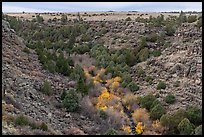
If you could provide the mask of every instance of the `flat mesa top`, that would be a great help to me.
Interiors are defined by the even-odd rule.
[[[179,16],[180,13],[176,12],[138,12],[111,12],[106,11],[108,12],[62,12],[58,12],[50,13],[52,12],[38,13],[30,13],[26,12],[16,13],[4,13],[10,16],[14,16],[19,17],[23,19],[26,19],[31,20],[37,16],[35,15],[40,15],[46,20],[55,18],[60,19],[63,14],[66,15],[67,15],[68,19],[73,19],[78,18],[78,14],[84,21],[110,21],[126,19],[128,17],[129,17],[133,20],[134,20],[138,17],[147,18],[151,15],[152,17],[156,17],[162,14],[164,17],[165,18],[169,16]],[[197,13],[194,14],[198,15]],[[188,15],[187,13],[186,15]]]

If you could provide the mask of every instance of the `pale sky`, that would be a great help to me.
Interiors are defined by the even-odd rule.
[[[5,12],[56,12],[71,12],[90,11],[135,11],[154,12],[175,11],[202,11],[202,2],[2,2],[2,11]]]

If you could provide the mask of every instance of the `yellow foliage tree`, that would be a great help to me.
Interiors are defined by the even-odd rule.
[[[137,126],[134,128],[136,128],[136,132],[139,134],[141,134],[144,130],[145,126],[142,125],[142,122],[138,122]]]
[[[108,88],[103,88],[102,93],[98,98],[98,102],[96,106],[98,107],[96,108],[103,110],[107,108],[107,103],[113,98],[113,94],[109,93],[107,89]]]
[[[122,130],[123,130],[128,133],[131,133],[131,129],[130,126],[124,126],[123,124]]]
[[[121,82],[121,77],[118,76],[113,79],[115,83],[116,82]]]
[[[86,78],[90,78],[92,76],[86,71],[84,71]]]
[[[105,73],[106,69],[102,68],[96,72],[98,73],[97,74],[101,75],[100,76]]]
[[[100,84],[99,83],[99,82],[95,80],[93,80],[94,85]]]
[[[85,67],[83,67],[84,73],[87,78],[91,76],[89,73],[87,68]]]
[[[117,90],[120,85],[120,84],[121,83],[117,82],[114,81],[111,86],[111,89],[115,91],[116,90]]]
[[[121,117],[126,119],[129,120],[129,119],[125,113],[124,113],[122,105],[120,101],[121,101],[122,98],[122,103],[127,106],[129,110],[133,109],[130,107],[135,104],[133,103],[136,103],[136,99],[137,99],[135,95],[131,93],[125,94],[119,94],[115,92],[108,92],[108,90],[106,87],[108,87],[109,87],[111,91],[118,91],[119,88],[122,93],[123,93],[124,89],[122,88],[121,90],[120,87],[121,77],[117,76],[117,77],[110,79],[106,80],[106,82],[105,87],[102,87],[101,91],[101,95],[92,101],[93,104],[96,105],[97,109],[107,111],[111,109],[118,112],[121,116]],[[158,129],[161,128],[161,125],[159,121],[154,121],[151,126],[151,123],[150,125],[148,124],[149,120],[149,116],[150,117],[146,109],[142,108],[137,108],[132,115],[134,122],[138,124],[135,127],[136,131],[138,134],[142,134],[144,131],[146,125],[146,130],[149,126],[156,130],[159,131]],[[96,76],[92,77],[91,72],[91,71],[95,71],[96,73],[96,67],[94,66],[92,66],[88,68],[84,67],[84,72],[87,79],[92,79],[95,85],[100,83],[104,81],[101,79],[103,74],[105,73],[106,69],[102,68],[97,71]],[[131,133],[131,129],[129,125],[129,122],[125,123],[122,128],[126,133]]]
[[[92,77],[93,81],[103,82],[102,81],[100,77],[100,75],[97,74],[95,77]]]
[[[112,79],[108,79],[107,81],[106,79],[106,82],[105,86],[108,87],[115,81]]]

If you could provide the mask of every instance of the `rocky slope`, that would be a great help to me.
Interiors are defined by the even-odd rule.
[[[135,81],[137,81],[141,88],[138,92],[141,95],[149,93],[155,93],[153,94],[159,93],[160,97],[159,98],[166,106],[166,110],[170,113],[180,108],[185,107],[190,104],[191,105],[202,106],[202,28],[198,28],[193,24],[183,24],[176,32],[174,38],[172,41],[172,46],[165,49],[159,57],[154,57],[149,59],[145,62],[140,63],[136,65],[132,68],[135,75],[134,76]],[[144,81],[139,78],[138,77],[136,72],[139,68],[143,68],[146,74],[153,77],[153,84],[151,85]],[[168,93],[172,93],[176,98],[176,103],[171,105],[165,103],[164,99]],[[167,88],[165,90],[161,89],[162,91],[156,90],[157,85],[161,79],[163,81],[167,84]],[[176,81],[180,81],[179,86],[175,86]]]
[[[90,24],[90,29],[87,31],[91,31],[95,32],[90,34],[96,34],[94,37],[96,41],[102,42],[104,45],[105,46],[109,48],[132,48],[132,49],[139,46],[140,37],[145,36],[150,36],[148,35],[152,33],[156,34],[160,34],[165,29],[162,27],[152,27],[148,26],[143,23],[139,22],[131,21],[125,22],[127,21],[87,21],[88,24]],[[156,49],[156,43],[150,43],[151,47],[155,47]],[[105,33],[99,36],[98,34],[106,30],[107,33]],[[170,37],[166,37],[166,40],[170,40],[172,38]],[[160,46],[160,50],[162,50]]]
[[[12,29],[10,29],[8,22],[2,20],[2,59],[3,57],[2,66],[2,96],[3,94],[2,105],[3,109],[2,134],[99,134],[99,125],[82,115],[78,113],[70,113],[66,112],[64,108],[61,107],[62,103],[60,99],[61,92],[65,89],[67,89],[74,86],[75,82],[70,80],[69,78],[58,74],[52,74],[42,69],[42,67],[34,50],[30,50],[29,54],[22,51],[25,47],[22,39],[18,37]],[[31,120],[42,122],[45,122],[48,126],[48,131],[41,131],[38,129],[33,130],[27,126],[17,126],[10,120],[22,114],[25,115]],[[47,80],[51,83],[54,94],[51,96],[47,96],[40,92],[40,88],[45,80]]]

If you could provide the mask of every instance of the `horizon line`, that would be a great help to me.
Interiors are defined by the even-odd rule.
[[[129,11],[125,11],[121,10],[121,11],[108,10],[106,11],[50,11],[40,12],[28,11],[30,12],[23,11],[9,12],[10,11],[4,12],[2,10],[2,13],[69,13],[84,12],[142,12],[151,13],[155,13],[170,12],[179,12],[183,11],[184,13],[187,12],[199,12],[199,13],[203,11],[191,11],[193,10],[185,11],[181,10],[177,11],[179,10],[174,11],[176,10],[172,11],[138,11],[134,10],[136,11],[133,10]]]

